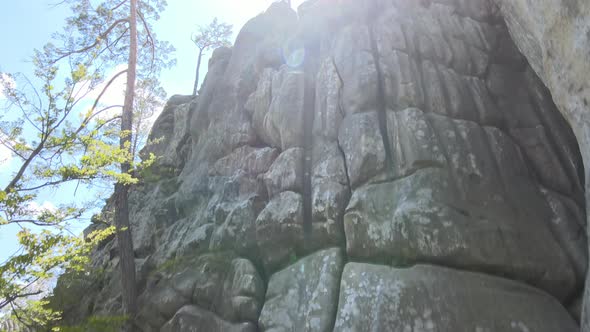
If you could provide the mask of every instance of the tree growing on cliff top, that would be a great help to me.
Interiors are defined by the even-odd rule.
[[[233,26],[227,23],[219,22],[217,18],[214,18],[213,21],[206,26],[198,26],[198,32],[192,35],[191,39],[198,49],[199,50],[196,69],[196,74],[193,92],[193,96],[196,96],[198,91],[199,76],[202,57],[205,51],[223,46],[228,47],[231,45],[229,38],[231,38]]]

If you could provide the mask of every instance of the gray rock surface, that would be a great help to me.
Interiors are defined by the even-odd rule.
[[[214,313],[204,310],[197,306],[187,305],[178,310],[172,319],[165,324],[160,330],[160,332],[182,332],[205,331],[216,331],[239,332],[256,332],[256,327],[251,323],[237,323],[233,324],[223,320],[216,316]]]
[[[345,118],[340,128],[338,140],[345,156],[351,185],[355,187],[384,170],[386,154],[383,142],[383,138],[379,132],[378,115],[375,111],[350,115]]]
[[[303,148],[290,148],[279,155],[268,171],[263,177],[269,197],[273,197],[284,191],[288,191],[301,192],[303,183]]]
[[[584,0],[572,0],[555,2],[542,0],[533,2],[514,0],[495,0],[498,6],[514,41],[518,47],[526,57],[533,69],[550,91],[553,99],[561,112],[571,126],[577,138],[586,168],[590,163],[590,86],[587,74],[590,70],[590,63],[587,59],[590,55],[590,3]],[[584,303],[582,331],[590,331],[590,291],[587,286]],[[586,192],[590,187],[586,176]],[[587,206],[589,201],[586,197]]]
[[[400,269],[368,264],[350,263],[344,267],[341,284],[338,311],[334,331],[512,331],[578,331],[577,325],[560,303],[547,294],[517,282],[480,274],[458,271],[435,266],[419,265],[410,268]]]
[[[320,332],[331,331],[336,311],[336,304],[338,300],[338,294],[344,259],[341,249],[328,249],[303,258],[293,264],[287,268],[276,273],[269,280],[265,303],[259,319],[259,327],[265,331],[316,331]]]
[[[301,195],[297,193],[288,191],[281,193],[270,201],[257,217],[256,222],[256,238],[258,246],[262,248],[261,252],[262,260],[267,268],[273,269],[300,251],[303,244],[303,204]]]
[[[215,163],[210,171],[210,175],[223,176],[231,176],[241,171],[256,176],[269,170],[270,167],[278,155],[278,151],[276,149],[266,148],[257,149],[249,146],[243,146],[238,148],[228,156],[220,159]]]
[[[227,254],[207,254],[200,256],[174,260],[156,270],[148,279],[146,288],[139,300],[142,305],[140,313],[140,320],[143,325],[144,329],[156,328],[168,319],[174,320],[183,306],[196,304],[199,308],[211,311],[221,318],[231,322],[247,321],[256,322],[263,303],[264,291],[264,284],[255,267],[247,259],[233,258]]]
[[[426,262],[507,276],[519,280],[525,280],[552,293],[560,299],[566,299],[576,288],[573,267],[541,220],[533,217],[519,218],[517,213],[512,215],[512,209],[499,210],[491,200],[475,206],[465,206],[456,192],[447,172],[435,168],[421,170],[410,176],[397,181],[365,186],[355,191],[344,218],[348,254],[355,259],[374,261],[390,264],[410,264]],[[523,246],[519,239],[527,237],[527,246]],[[492,207],[486,210],[485,205]]]
[[[530,2],[515,0],[439,0],[435,1],[379,0],[309,0],[295,13],[285,1],[278,2],[243,26],[233,47],[215,50],[199,97],[172,96],[149,137],[163,137],[143,151],[160,156],[150,174],[131,190],[131,219],[141,305],[141,323],[146,331],[222,330],[233,331],[576,331],[588,261],[583,164],[585,114],[565,111],[564,105],[581,105],[561,92],[570,87],[562,64],[573,56],[572,43],[582,50],[586,42],[571,34],[588,24],[583,20],[572,26],[574,17],[582,18],[588,6],[579,2],[577,13],[561,12],[544,0],[545,10]],[[109,315],[121,312],[117,245],[111,239],[93,253],[92,265],[98,272],[75,284],[87,291],[74,304],[64,302],[66,322],[76,322],[92,314]],[[579,81],[586,65],[580,56],[571,62]],[[54,299],[64,300],[67,289],[62,282]],[[539,32],[546,18],[552,29]],[[541,48],[541,59],[535,57],[535,47]],[[551,43],[550,36],[567,36]],[[537,17],[524,17],[528,8]],[[108,221],[109,207],[102,213]]]

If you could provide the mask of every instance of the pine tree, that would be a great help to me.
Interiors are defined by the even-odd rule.
[[[217,18],[214,18],[210,24],[206,26],[198,26],[198,32],[190,38],[197,47],[199,51],[198,55],[195,80],[193,92],[193,96],[197,95],[198,90],[199,76],[201,63],[203,54],[208,50],[224,46],[227,47],[231,45],[229,39],[232,34],[232,25],[225,23],[219,23]]]

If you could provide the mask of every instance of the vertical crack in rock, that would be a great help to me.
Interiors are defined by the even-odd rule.
[[[385,161],[385,166],[386,174],[393,174],[393,166],[392,151],[389,140],[387,121],[387,111],[385,97],[384,83],[378,48],[372,24],[367,24],[368,26],[372,54],[377,74],[377,82],[378,86],[377,95],[377,110],[379,126],[379,130],[381,135],[384,147],[386,160]],[[368,17],[367,22],[372,21]]]
[[[333,321],[332,321],[330,325],[331,327],[329,331],[335,331],[336,325],[336,321],[338,316],[338,312],[340,300],[342,284],[342,279],[344,271],[344,267],[346,266],[349,261],[347,253],[345,248],[341,250],[343,256],[342,269],[340,269],[340,272],[338,278],[339,282],[338,283],[338,288],[336,294],[336,306],[337,310],[334,311]]]
[[[338,110],[342,117],[343,120],[346,115],[342,104],[342,100],[341,96],[344,85],[344,81],[338,68],[335,61],[333,55],[330,59],[333,67],[340,83],[340,87],[338,91]],[[346,178],[346,183],[348,191],[348,195],[347,204],[352,194],[352,187],[349,174],[349,170],[347,161],[346,156],[337,136],[336,141],[338,148],[343,160],[344,169]]]
[[[338,139],[336,140],[339,151],[343,160],[343,164],[346,178],[346,182],[348,193],[348,200],[352,194],[352,188],[350,180],[348,166],[346,158],[344,151],[341,146],[339,141]]]
[[[305,49],[305,58],[303,66],[304,74],[304,86],[303,119],[304,134],[303,141],[303,183],[302,187],[303,201],[303,219],[304,245],[307,249],[311,238],[313,213],[312,206],[312,183],[311,174],[312,170],[313,140],[313,126],[315,106],[315,74],[317,71],[317,64],[315,59],[319,58],[319,46],[317,41],[306,39],[304,43]]]
[[[342,103],[342,91],[344,87],[344,81],[341,75],[340,70],[338,67],[334,58],[334,56],[331,56],[330,59],[335,72],[338,77],[340,83],[340,87],[338,91],[338,98],[337,96],[338,104],[338,108],[339,112],[342,117],[342,119],[344,119],[346,115]]]
[[[342,254],[346,255],[346,233],[344,229],[344,216],[348,205],[352,196],[352,187],[349,173],[349,169],[347,159],[338,137],[336,137],[335,140],[340,154],[342,159],[346,181],[347,192],[345,200],[345,205],[344,203],[340,212],[339,210],[338,220],[343,236],[342,240],[343,240],[342,246],[344,249]],[[342,77],[339,69],[333,56],[330,57],[332,65],[340,83],[340,87],[338,91],[338,111],[344,120],[346,115],[344,109],[341,96],[344,85],[344,81]],[[332,327],[334,327],[335,321]]]

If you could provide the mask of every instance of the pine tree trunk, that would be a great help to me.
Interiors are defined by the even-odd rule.
[[[200,49],[199,53],[197,66],[196,71],[196,76],[194,85],[193,96],[196,96],[198,91],[199,75],[200,67],[202,58],[203,50],[204,49]]]
[[[121,273],[123,306],[124,313],[129,317],[128,323],[124,330],[128,331],[134,331],[133,321],[137,313],[137,296],[134,255],[129,216],[128,197],[129,185],[118,182],[115,186],[116,204],[116,213],[115,220],[117,231],[117,237],[119,249]],[[137,0],[130,0],[130,16],[129,20],[130,32],[130,45],[128,62],[127,79],[124,104],[121,123],[121,130],[120,147],[127,150],[131,150],[131,139],[133,108],[135,89],[137,58]],[[130,162],[126,161],[121,164],[121,169],[122,173],[128,173],[130,169]]]

